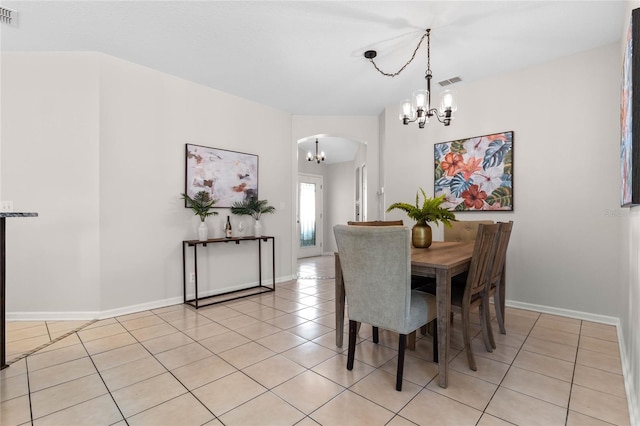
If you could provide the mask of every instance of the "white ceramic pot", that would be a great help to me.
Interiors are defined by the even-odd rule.
[[[259,220],[256,220],[254,226],[254,236],[257,237],[261,237],[262,235],[262,226]]]
[[[208,238],[208,228],[205,222],[201,221],[199,226],[198,229],[198,239],[201,241],[206,241]]]

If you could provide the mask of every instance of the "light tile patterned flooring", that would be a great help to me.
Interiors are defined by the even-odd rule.
[[[476,372],[469,370],[462,347],[460,324],[456,318],[451,339],[450,384],[445,390],[437,385],[437,366],[431,360],[431,337],[419,337],[416,350],[407,352],[402,393],[394,390],[398,337],[381,330],[380,344],[372,344],[370,327],[362,327],[353,371],[347,371],[345,349],[335,347],[333,279],[333,256],[300,260],[298,280],[279,284],[276,292],[199,309],[178,305],[97,321],[21,359],[19,354],[83,325],[77,322],[9,323],[8,351],[19,359],[0,373],[0,425],[287,425],[509,425],[627,425],[629,420],[615,327],[578,320],[507,308],[507,335],[496,334],[498,348],[492,353],[486,352],[476,323],[474,347],[478,368]]]

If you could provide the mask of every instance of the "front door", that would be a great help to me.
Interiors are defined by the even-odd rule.
[[[323,229],[322,206],[323,199],[322,188],[322,176],[299,174],[298,179],[298,231],[299,239],[298,258],[323,255]]]

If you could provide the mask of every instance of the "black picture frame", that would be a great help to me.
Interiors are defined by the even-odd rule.
[[[640,109],[637,105],[640,105],[640,9],[633,9],[627,35],[625,54],[623,62],[621,92],[621,141],[620,145],[621,175],[621,207],[631,207],[640,205]]]
[[[241,201],[254,197],[258,198],[258,180],[259,160],[258,155],[192,144],[185,144],[185,193],[192,197],[199,191],[207,191],[212,198],[216,200],[215,208],[230,208],[234,202]],[[185,207],[188,207],[185,199]]]
[[[442,206],[456,212],[477,211],[514,211],[514,203],[513,180],[514,174],[514,131],[504,131],[502,132],[434,144],[434,196],[446,196]]]

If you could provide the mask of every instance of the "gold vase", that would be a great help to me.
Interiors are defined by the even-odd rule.
[[[424,221],[416,223],[416,224],[412,229],[412,243],[414,247],[419,248],[428,248],[432,243],[432,230],[430,226]]]

